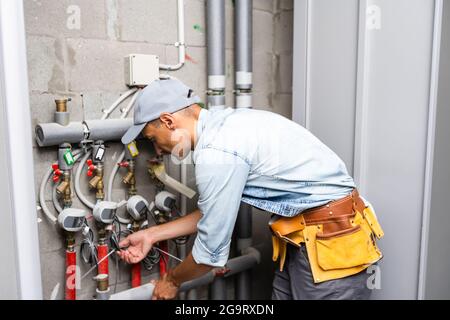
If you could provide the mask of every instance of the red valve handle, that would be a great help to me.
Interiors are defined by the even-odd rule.
[[[59,179],[60,179],[58,175],[54,175],[52,179],[53,179],[53,183],[54,181],[55,183],[59,181]]]
[[[55,164],[51,164],[53,165],[51,166],[54,171],[59,169],[59,167],[58,163],[53,163]]]
[[[93,172],[94,171],[91,170],[87,171],[87,175],[88,177],[92,177],[93,176]]]
[[[92,166],[93,162],[91,159],[88,159],[86,162],[86,163],[89,167]]]
[[[125,168],[129,167],[129,162],[125,161],[118,163],[119,168],[120,167],[124,167]]]
[[[62,171],[58,169],[57,168],[54,172],[55,177],[56,176],[60,176],[62,173]]]

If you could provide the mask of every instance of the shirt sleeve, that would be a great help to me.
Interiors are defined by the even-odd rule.
[[[218,267],[224,266],[228,259],[230,247],[231,238],[245,185],[247,181],[250,168],[247,162],[234,152],[229,152],[210,148],[199,150],[195,157],[195,170],[196,182],[199,194],[198,207],[202,213],[202,217],[197,224],[198,233],[193,246],[192,253],[194,260],[198,263]]]

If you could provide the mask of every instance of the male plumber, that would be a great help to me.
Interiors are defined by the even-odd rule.
[[[176,297],[181,283],[201,276],[214,268],[223,267],[228,259],[232,234],[241,201],[273,215],[267,231],[272,233],[273,261],[280,260],[274,276],[272,299],[369,299],[371,290],[367,283],[370,275],[366,269],[383,257],[375,241],[384,235],[371,205],[359,195],[354,182],[342,160],[322,142],[303,127],[280,115],[271,112],[249,109],[235,109],[205,110],[198,105],[200,100],[189,87],[175,79],[155,81],[145,88],[136,102],[133,125],[121,139],[125,146],[141,136],[151,140],[158,156],[171,155],[183,159],[192,151],[198,195],[198,209],[187,215],[165,224],[157,225],[130,235],[119,243],[124,249],[117,253],[125,262],[132,264],[140,262],[155,244],[161,241],[197,233],[192,250],[185,260],[156,281],[152,299],[172,299]]]

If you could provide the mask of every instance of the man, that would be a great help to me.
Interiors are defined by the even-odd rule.
[[[178,158],[185,158],[192,149],[199,198],[197,210],[177,220],[132,234],[121,242],[119,246],[128,248],[117,254],[128,263],[136,263],[142,260],[156,242],[198,232],[193,249],[184,261],[155,283],[153,299],[173,299],[181,283],[200,276],[214,268],[224,266],[228,259],[231,237],[241,200],[275,215],[271,227],[273,233],[274,260],[280,257],[280,268],[275,275],[272,298],[277,299],[367,299],[371,293],[366,284],[368,275],[364,270],[382,257],[375,243],[373,235],[382,236],[372,212],[358,196],[353,179],[348,175],[345,165],[339,157],[303,127],[279,115],[264,111],[243,109],[205,110],[198,105],[199,98],[192,95],[192,91],[178,80],[157,80],[143,90],[135,108],[134,125],[123,137],[122,142],[127,145],[141,134],[152,141],[158,155],[174,155]]]

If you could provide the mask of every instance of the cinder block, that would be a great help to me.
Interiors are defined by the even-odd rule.
[[[279,0],[279,5],[281,9],[286,10],[293,10],[294,4],[294,0]]]
[[[64,299],[65,291],[65,251],[63,249],[45,253],[41,253],[40,259],[41,261],[42,278],[43,292],[43,298],[47,300],[51,299],[53,291],[54,292],[56,300]]]
[[[263,52],[273,52],[274,31],[273,14],[269,12],[257,10],[253,10],[253,48],[254,53]]]
[[[61,90],[65,90],[64,69],[63,61],[61,58],[61,45],[57,43],[57,40],[48,37],[38,36],[27,36],[27,55],[28,65],[29,85],[29,89],[33,91],[39,91],[43,92],[51,90],[49,89]]]
[[[197,95],[204,101],[206,97],[207,79],[207,65],[206,48],[198,47],[188,47],[186,53],[190,57],[183,68],[177,71],[169,73],[183,82],[194,90]],[[163,63],[168,64],[173,64],[177,62],[178,53],[176,48],[167,45],[166,52],[167,60]]]
[[[64,247],[64,237],[59,226],[57,224],[53,224],[45,215],[42,210],[38,210],[38,224],[39,246],[41,255],[47,253],[57,250],[62,250]],[[45,202],[49,208],[56,214],[56,210],[53,210],[53,205],[50,201]]]
[[[274,95],[270,92],[255,91],[253,94],[253,108],[256,109],[263,110],[274,111],[272,107],[272,95]]]
[[[265,92],[267,95],[273,91],[274,87],[273,81],[274,81],[273,65],[274,61],[274,56],[270,53],[259,52],[254,54],[253,68],[254,90],[256,92]]]
[[[143,41],[151,43],[168,44],[174,44],[177,40],[177,11],[176,0],[155,0],[151,1],[145,0],[119,0],[119,15],[121,40],[128,41]]]
[[[42,0],[36,1],[26,0],[24,1],[26,33],[34,35],[44,35],[56,37],[68,37],[77,38],[81,37],[88,38],[106,38],[106,20],[107,18],[104,1],[79,0],[61,0],[57,1],[51,0]]]
[[[277,89],[277,93],[292,93],[292,82],[293,70],[292,72],[293,64],[293,60],[292,62],[293,57],[291,53],[286,54],[280,54],[278,57],[278,65],[276,77]]]
[[[253,8],[255,9],[262,10],[266,11],[273,12],[275,5],[277,0],[253,0]]]
[[[284,116],[289,119],[292,119],[292,95],[290,94],[276,94],[274,97],[274,111]]]
[[[124,63],[123,58],[130,53],[155,54],[164,60],[165,52],[163,46],[140,43],[126,43],[113,41],[93,40],[68,39],[68,49],[70,58],[68,79],[70,90],[78,92],[89,91],[93,91],[122,92],[127,90],[124,81]]]
[[[292,52],[293,48],[293,11],[281,11],[280,13],[275,15],[274,20],[274,31],[275,29],[274,38],[274,48],[276,53]]]
[[[185,39],[187,46],[206,46],[206,18],[205,11],[206,13],[205,1],[193,0],[185,1]],[[171,28],[175,28],[177,24],[167,27]]]

